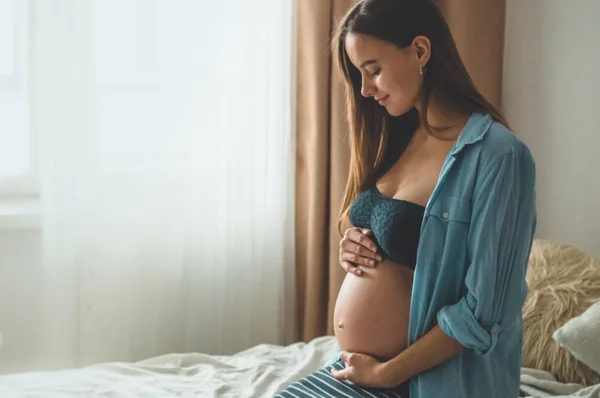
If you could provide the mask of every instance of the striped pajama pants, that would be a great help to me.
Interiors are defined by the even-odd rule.
[[[338,360],[314,373],[289,386],[284,390],[278,393],[274,398],[361,398],[365,397],[370,398],[409,398],[408,390],[408,382],[392,389],[361,388],[347,381],[339,381],[331,375],[331,369],[334,367],[339,370],[343,369],[345,365],[339,358]]]

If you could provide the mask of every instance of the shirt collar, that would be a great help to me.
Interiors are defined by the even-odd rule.
[[[467,146],[475,143],[483,139],[487,133],[493,121],[489,114],[473,113],[469,118],[466,124],[462,130],[457,141],[451,151],[451,155],[455,156]]]

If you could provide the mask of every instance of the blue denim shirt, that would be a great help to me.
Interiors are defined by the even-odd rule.
[[[466,347],[460,354],[412,379],[410,383],[411,398],[464,397],[509,398],[518,397],[522,349],[522,306],[527,294],[526,271],[536,224],[535,191],[535,165],[529,149],[510,131],[487,115],[473,113],[446,159],[437,184],[427,205],[422,225],[415,272],[410,313],[409,344],[413,344],[438,324],[444,332]]]

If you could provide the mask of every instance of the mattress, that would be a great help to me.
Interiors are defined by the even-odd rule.
[[[178,354],[169,354],[134,363],[117,362],[100,364],[79,369],[48,372],[34,372],[0,376],[0,397],[5,398],[109,397],[122,398],[215,397],[271,397],[288,385],[317,370],[336,354],[337,348],[334,337],[327,336],[315,339],[308,343],[298,343],[287,346],[259,345],[231,356],[217,356],[198,353]]]

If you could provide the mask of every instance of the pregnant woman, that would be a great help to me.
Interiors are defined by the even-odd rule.
[[[351,147],[350,172],[340,215],[340,226],[349,223],[340,244],[340,263],[348,273],[338,294],[333,322],[340,353],[323,369],[287,387],[277,397],[395,397],[410,398],[469,397],[505,398],[518,396],[521,360],[522,325],[521,308],[526,295],[526,267],[536,226],[535,193],[535,164],[527,147],[510,131],[504,117],[475,88],[461,60],[444,18],[431,0],[361,0],[343,18],[333,39],[334,56],[346,83]]]

